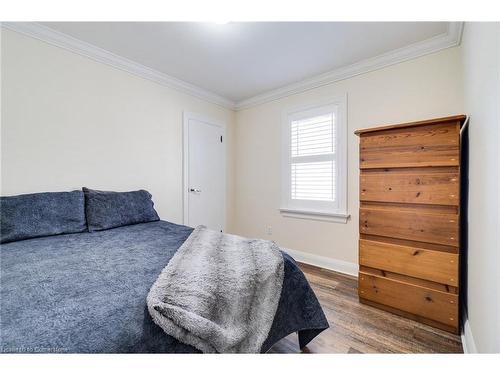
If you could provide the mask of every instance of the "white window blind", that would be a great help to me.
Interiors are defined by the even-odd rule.
[[[335,127],[334,112],[323,115],[292,121],[290,129],[291,161],[290,165],[291,171],[290,176],[291,192],[291,200],[309,200],[334,202],[336,199],[335,182],[336,178],[335,157]]]
[[[325,104],[311,105],[298,110],[298,108],[285,112],[283,118],[282,204],[280,211],[286,216],[311,218],[339,222],[346,222],[348,217],[347,210],[347,180],[346,175],[347,161],[346,134],[347,130],[346,115],[346,96],[338,96]]]

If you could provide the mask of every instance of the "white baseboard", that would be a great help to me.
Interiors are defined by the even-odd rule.
[[[292,256],[296,261],[315,266],[327,269],[341,273],[357,277],[359,268],[358,264],[331,258],[313,254],[307,253],[301,251],[285,248],[284,250]]]
[[[464,322],[463,331],[461,335],[461,339],[463,348],[465,354],[473,354],[478,353],[476,346],[471,329],[467,316],[464,313]]]

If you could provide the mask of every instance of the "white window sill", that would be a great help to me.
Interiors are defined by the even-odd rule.
[[[280,208],[280,211],[283,216],[288,217],[304,219],[332,222],[339,223],[346,223],[350,216],[349,214],[343,213],[323,212],[319,211],[301,210],[296,209]]]

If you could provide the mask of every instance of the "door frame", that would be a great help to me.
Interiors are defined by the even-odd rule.
[[[227,168],[226,155],[227,151],[226,142],[226,123],[223,121],[215,119],[205,115],[187,111],[183,111],[183,182],[182,186],[183,192],[183,224],[188,226],[189,202],[189,124],[189,120],[195,120],[203,123],[207,126],[214,126],[220,128],[223,139],[223,181],[224,179],[223,188],[223,214],[222,221],[223,231],[226,232],[226,211],[227,189],[227,185],[226,172]]]

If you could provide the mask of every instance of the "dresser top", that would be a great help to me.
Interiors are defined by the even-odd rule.
[[[465,115],[456,115],[452,116],[421,121],[411,122],[399,124],[387,125],[368,128],[360,129],[356,130],[355,133],[357,135],[361,135],[367,133],[379,131],[396,129],[414,127],[419,126],[430,125],[440,123],[460,121],[461,125],[465,121],[466,117]]]

